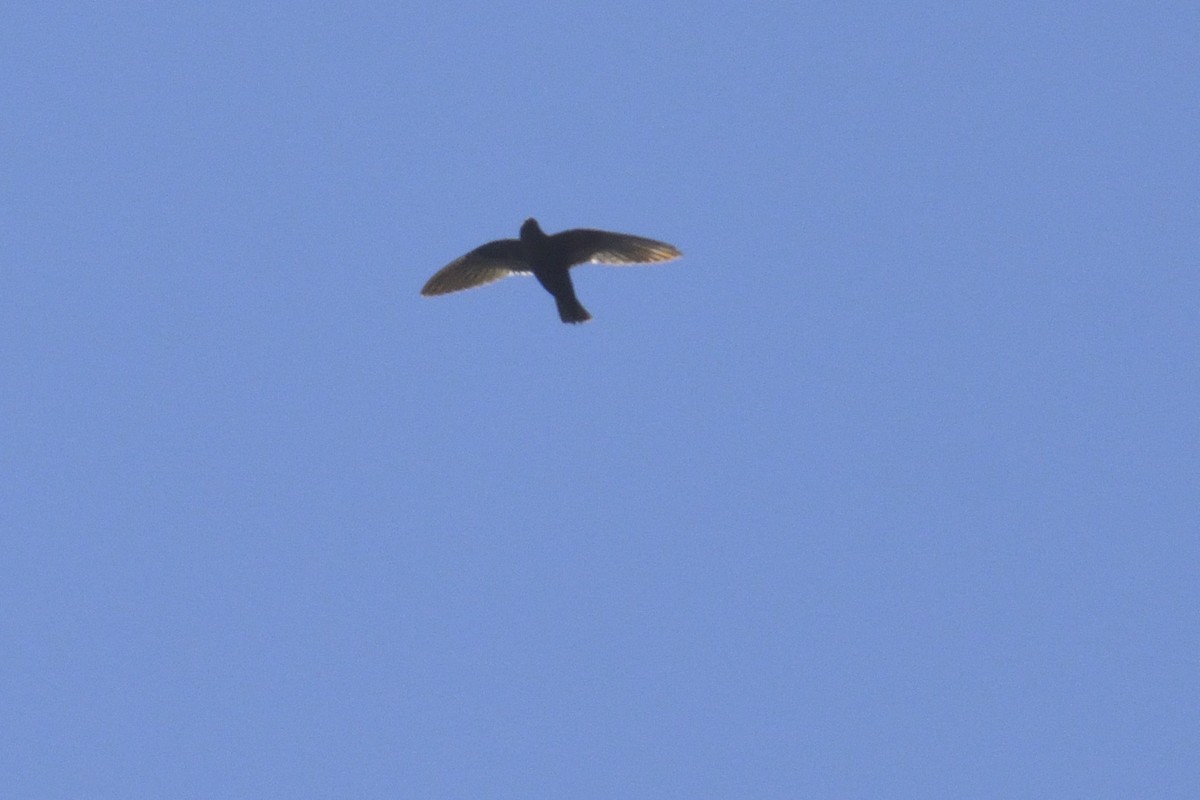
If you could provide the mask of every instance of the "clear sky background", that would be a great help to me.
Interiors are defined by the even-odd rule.
[[[0,791],[11,798],[1196,798],[1200,771],[1200,8],[1194,2],[922,3],[257,3],[6,4],[0,39]],[[589,325],[561,325],[550,297],[529,277],[433,300],[417,294],[433,271],[486,240],[513,236],[528,215],[551,231],[586,225],[665,239],[686,254],[668,265],[575,270]]]

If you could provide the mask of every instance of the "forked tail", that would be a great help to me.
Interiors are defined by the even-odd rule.
[[[565,323],[582,323],[592,319],[590,314],[572,293],[569,297],[561,294],[556,297],[556,302],[560,318]]]

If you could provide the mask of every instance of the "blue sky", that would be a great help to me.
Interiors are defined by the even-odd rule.
[[[220,4],[10,4],[0,31],[0,370],[0,768],[5,796],[28,798],[1194,797],[1200,781],[1200,426],[1200,276],[1200,13],[1194,3],[648,3]],[[522,277],[447,298],[417,295],[434,270],[486,240],[513,236],[528,215],[550,230],[592,226],[665,239],[686,253],[669,265],[575,270],[576,291],[595,321],[566,327],[537,283]]]

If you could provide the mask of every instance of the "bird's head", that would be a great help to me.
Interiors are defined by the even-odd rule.
[[[523,238],[540,237],[544,235],[536,219],[531,217],[526,220],[522,225],[520,231],[520,236]]]

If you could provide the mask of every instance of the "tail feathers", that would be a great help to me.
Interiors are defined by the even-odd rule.
[[[582,323],[592,319],[591,315],[582,305],[574,295],[567,297],[559,296],[555,298],[560,318],[565,323]]]

